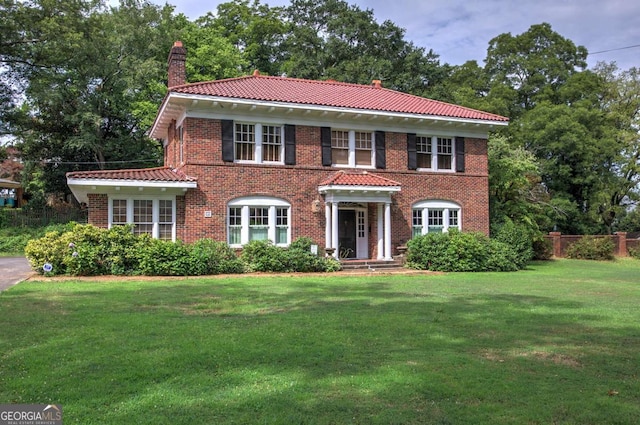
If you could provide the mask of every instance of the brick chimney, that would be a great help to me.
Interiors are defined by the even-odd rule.
[[[380,80],[372,80],[372,87],[379,89],[382,88],[382,81]]]
[[[186,83],[186,69],[185,65],[186,61],[186,50],[183,46],[181,41],[175,41],[170,51],[168,58],[168,87],[169,89],[176,86],[182,85]]]

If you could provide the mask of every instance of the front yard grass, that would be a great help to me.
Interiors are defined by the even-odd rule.
[[[0,403],[62,403],[65,424],[592,424],[633,424],[640,418],[640,261],[620,260],[613,263],[561,260],[532,264],[527,270],[514,273],[375,275],[354,276],[345,274],[274,276],[267,275],[153,280],[101,281],[82,280],[26,281],[0,294]]]

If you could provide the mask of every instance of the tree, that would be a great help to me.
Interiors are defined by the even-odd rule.
[[[287,29],[287,25],[283,19],[284,8],[280,7],[271,8],[267,5],[260,4],[259,0],[255,0],[251,3],[247,0],[235,0],[218,5],[215,19],[210,13],[196,22],[203,27],[214,29],[218,35],[236,48],[242,55],[242,62],[238,71],[249,73],[256,69],[263,73],[271,75],[277,75],[281,72],[282,52],[282,45]]]
[[[447,69],[441,66],[437,55],[431,51],[426,52],[424,48],[417,48],[411,43],[404,40],[404,30],[387,20],[381,24],[377,23],[371,10],[363,10],[342,0],[294,0],[286,10],[286,17],[289,27],[289,33],[282,46],[286,53],[281,69],[284,74],[293,77],[316,79],[334,79],[339,81],[363,84],[369,84],[374,80],[381,80],[386,87],[420,95],[425,95],[442,80],[446,77]]]
[[[557,102],[556,92],[572,75],[586,69],[587,49],[582,46],[577,46],[570,40],[553,31],[548,22],[532,26],[524,33],[516,36],[506,33],[497,36],[490,41],[485,62],[485,69],[490,80],[492,89],[503,91],[505,87],[509,89],[504,100],[512,100],[513,96],[510,92],[515,91],[515,101],[509,104],[509,117],[514,120],[541,101]]]
[[[248,63],[244,58],[241,52],[226,38],[220,35],[216,27],[199,20],[195,23],[191,23],[185,27],[182,38],[187,49],[186,73],[188,82],[196,82],[235,77],[242,75],[244,69],[248,68]]]
[[[626,71],[619,70],[615,63],[608,64],[600,63],[595,67],[595,73],[602,79],[604,86],[602,98],[602,103],[610,128],[611,136],[617,147],[616,155],[611,162],[611,172],[603,182],[603,189],[597,200],[598,204],[598,211],[609,231],[614,226],[619,216],[624,216],[630,207],[637,205],[640,195],[640,136],[638,132],[640,128],[640,70],[633,68]]]
[[[490,208],[490,221],[493,225],[509,221],[524,225],[529,229],[531,234],[548,229],[550,224],[544,220],[545,212],[548,208],[549,196],[541,181],[539,167],[535,157],[532,153],[521,147],[513,148],[505,136],[497,135],[492,135],[488,144],[489,180]]]
[[[24,84],[23,102],[11,111],[10,124],[25,162],[25,175],[40,178],[43,184],[34,185],[48,192],[63,194],[68,193],[65,176],[67,171],[101,168],[118,168],[157,165],[161,159],[161,151],[157,143],[149,139],[145,133],[165,92],[166,54],[186,21],[183,16],[173,17],[173,7],[160,8],[145,2],[130,0],[122,1],[118,7],[107,9],[102,2],[52,2],[45,0],[36,0],[21,4],[21,13],[31,18],[21,20],[20,32],[31,41],[5,63],[14,79]]]

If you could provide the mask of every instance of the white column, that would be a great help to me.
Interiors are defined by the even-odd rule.
[[[377,240],[378,238],[377,245],[377,259],[380,260],[384,259],[384,227],[383,204],[379,203],[377,205]]]
[[[391,251],[391,203],[385,203],[385,212],[384,236],[385,252],[384,254],[385,260],[392,260]]]
[[[338,203],[333,201],[332,206],[332,220],[331,227],[332,238],[331,236],[332,245],[331,247],[335,249],[334,256],[337,260],[339,257],[338,246],[339,242],[338,231],[339,222],[338,217]]]
[[[332,248],[332,222],[331,207],[331,203],[325,201],[325,220],[326,224],[325,225],[325,248]]]

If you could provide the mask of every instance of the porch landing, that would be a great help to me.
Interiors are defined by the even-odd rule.
[[[375,272],[378,271],[384,272],[397,271],[402,271],[406,270],[403,266],[403,262],[396,260],[389,261],[379,260],[374,260],[368,259],[364,260],[360,259],[355,259],[353,260],[341,260],[342,268],[343,271]]]

